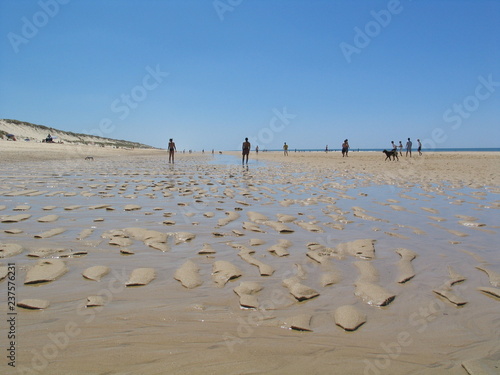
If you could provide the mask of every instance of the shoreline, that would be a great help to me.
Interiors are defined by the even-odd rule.
[[[367,175],[374,179],[388,179],[393,183],[434,183],[446,181],[464,186],[477,187],[485,186],[496,187],[500,186],[500,152],[490,151],[427,152],[420,156],[414,154],[411,158],[403,155],[396,161],[385,161],[385,157],[381,152],[373,151],[354,152],[344,159],[339,152],[326,152],[318,151],[296,152],[291,151],[288,156],[284,156],[282,151],[267,151],[265,152],[250,152],[250,165],[254,165],[260,161],[267,161],[275,163],[291,165],[304,164],[327,175],[332,172],[340,173],[345,177],[357,174]],[[164,149],[133,149],[105,147],[86,145],[53,144],[22,142],[0,141],[0,158],[5,163],[56,161],[61,160],[84,160],[89,156],[95,159],[105,158],[142,157],[168,157],[168,151]],[[216,158],[218,154],[212,155],[208,152],[183,153],[178,151],[175,156],[182,159],[195,157]],[[230,155],[235,157],[235,165],[238,165],[242,154],[238,151],[223,151],[222,155]]]

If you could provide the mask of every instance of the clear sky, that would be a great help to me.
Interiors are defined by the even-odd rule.
[[[66,130],[140,142],[165,149],[169,138],[174,138],[178,149],[209,150],[240,149],[245,136],[262,149],[280,148],[286,141],[290,148],[338,148],[346,137],[352,148],[386,148],[393,141],[421,138],[425,147],[500,147],[500,1],[470,0],[385,0],[379,1],[287,0],[0,0],[0,118],[16,119]]]

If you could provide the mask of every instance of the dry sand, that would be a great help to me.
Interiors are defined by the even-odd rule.
[[[0,157],[3,162],[22,162],[33,161],[56,160],[62,161],[67,160],[84,160],[89,156],[95,159],[100,158],[113,158],[132,157],[142,155],[167,155],[167,151],[155,149],[143,149],[137,148],[133,149],[95,146],[91,145],[80,145],[52,143],[41,143],[32,141],[28,142],[24,141],[12,141],[0,140]]]
[[[382,153],[353,153],[343,160],[339,153],[292,153],[286,158],[278,153],[251,154],[249,167],[240,166],[240,155],[176,154],[176,165],[168,165],[165,151],[88,148],[75,151],[75,146],[0,141],[0,259],[1,315],[7,320],[7,264],[14,263],[16,300],[16,369],[27,374],[333,374],[464,374],[497,373],[500,359],[498,277],[500,270],[498,253],[499,153],[427,153],[422,157],[384,163]],[[4,359],[0,364],[0,373],[16,373]]]
[[[498,186],[500,182],[500,152],[424,152],[421,157],[415,151],[411,157],[400,156],[399,161],[384,161],[385,155],[381,152],[350,152],[348,157],[342,158],[340,152],[289,152],[289,156],[284,156],[282,152],[267,152],[251,153],[250,160],[269,161],[283,163],[287,165],[304,164],[328,176],[333,172],[339,173],[342,177],[347,178],[360,174],[368,174],[376,181],[404,183],[408,182],[417,183],[440,183],[445,180],[475,186],[487,185]],[[232,154],[239,157],[240,153],[232,152]]]

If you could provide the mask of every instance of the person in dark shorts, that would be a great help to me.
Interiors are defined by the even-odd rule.
[[[418,152],[420,157],[422,155],[421,148],[422,150],[422,145],[420,139],[417,139],[418,145]]]
[[[348,153],[349,147],[348,139],[345,139],[343,143],[342,144],[342,156],[348,157]]]
[[[175,143],[172,138],[169,141],[168,147],[169,153],[169,163],[174,163],[174,156],[176,149],[176,147]]]
[[[250,151],[251,145],[247,138],[245,138],[245,142],[243,142],[242,147],[242,164],[245,164],[245,158],[246,160],[246,164],[248,164],[248,159]]]

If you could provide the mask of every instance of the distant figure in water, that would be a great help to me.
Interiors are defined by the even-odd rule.
[[[420,157],[422,155],[421,148],[422,150],[422,145],[420,139],[417,139],[418,145],[418,152]]]
[[[249,143],[248,138],[245,138],[245,140],[242,145],[242,164],[245,164],[245,158],[246,160],[246,164],[248,164],[248,159],[251,146],[250,141]]]
[[[175,143],[172,138],[169,141],[168,147],[169,153],[169,163],[174,163],[174,156],[176,149],[176,147]]]
[[[284,156],[288,156],[288,146],[285,141],[283,147],[284,152]]]
[[[345,139],[343,143],[342,144],[342,156],[344,157],[348,157],[348,152],[350,145],[349,147],[348,139]]]
[[[406,157],[408,156],[408,152],[411,158],[412,155],[412,143],[409,137],[408,140],[406,144]]]
[[[257,145],[255,149],[256,154],[258,154],[259,150],[259,146]]]

